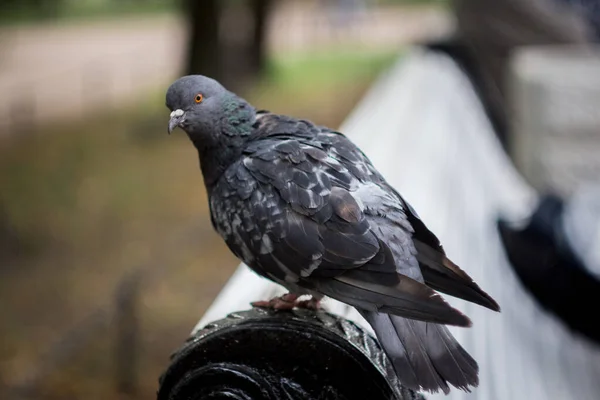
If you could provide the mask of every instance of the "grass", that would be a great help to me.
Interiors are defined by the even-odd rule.
[[[398,57],[398,52],[379,52],[339,50],[333,53],[324,51],[292,55],[288,57],[272,60],[269,65],[270,73],[256,89],[248,94],[248,98],[259,107],[286,114],[312,119],[321,124],[336,127],[340,125],[352,105],[359,101],[367,83],[375,76]]]
[[[274,59],[270,61],[271,74],[266,82],[271,85],[276,85],[278,89],[300,91],[306,91],[313,90],[317,87],[335,86],[341,83],[347,84],[349,81],[372,76],[373,71],[379,71],[398,55],[394,52],[375,52],[351,50],[347,49],[334,52],[326,51],[319,51],[308,53],[302,53]]]
[[[237,262],[210,227],[205,195],[195,151],[181,131],[169,137],[164,133],[167,115],[160,92],[142,108],[133,107],[117,114],[101,115],[80,121],[49,127],[44,131],[0,145],[0,236],[8,237],[16,244],[0,255],[0,379],[8,387],[24,381],[28,375],[48,361],[43,355],[72,327],[95,310],[105,309],[110,317],[114,309],[114,291],[124,277],[140,267],[153,273],[154,278],[145,279],[139,302],[141,331],[140,398],[153,397],[158,375],[167,364],[169,352],[179,345],[230,275]],[[380,53],[333,52],[307,54],[271,60],[270,75],[246,91],[245,96],[258,107],[311,119],[320,124],[338,126],[360,98],[375,76],[395,59],[396,54]],[[114,398],[112,344],[115,329],[110,318],[69,361],[55,366],[36,383],[45,395],[39,398]]]

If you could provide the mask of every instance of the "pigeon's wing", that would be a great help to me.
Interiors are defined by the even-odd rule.
[[[461,269],[447,257],[439,240],[426,226],[413,208],[395,189],[388,185],[362,152],[344,136],[327,133],[322,135],[323,141],[332,143],[332,153],[363,182],[372,183],[359,187],[358,195],[366,206],[366,212],[371,214],[371,221],[376,220],[376,226],[381,230],[394,230],[382,233],[382,237],[394,237],[396,245],[390,244],[398,254],[396,258],[407,260],[414,254],[418,262],[418,268],[410,262],[396,263],[400,273],[410,276],[441,292],[478,304],[496,311],[500,309],[495,300],[481,289],[466,272]],[[402,243],[399,247],[398,242]]]
[[[414,230],[412,240],[417,251],[416,256],[419,262],[421,273],[426,284],[436,290],[483,306],[498,312],[500,308],[496,301],[479,287],[467,273],[460,268],[448,258],[438,238],[429,230],[409,203],[402,199],[405,206],[407,219]]]
[[[319,271],[327,270],[334,275],[365,264],[380,252],[379,242],[369,228],[369,223],[358,204],[347,191],[335,184],[342,179],[350,183],[351,175],[344,175],[346,171],[333,158],[326,162],[327,154],[323,151],[293,139],[262,140],[255,151],[248,150],[240,165],[257,181],[260,188],[251,200],[251,212],[257,221],[258,227],[268,235],[273,244],[270,255],[283,264],[291,271],[285,279],[289,281],[310,276],[318,267]]]
[[[429,287],[411,277],[399,274],[390,248],[371,228],[368,214],[363,211],[364,206],[354,193],[373,183],[371,179],[380,180],[365,156],[346,139],[340,144],[340,134],[328,133],[315,140],[300,140],[282,137],[265,139],[248,147],[231,181],[249,174],[256,188],[246,201],[230,208],[239,214],[233,221],[244,244],[238,252],[247,263],[260,273],[277,281],[297,284],[367,310],[376,310],[411,318],[457,325],[470,325],[470,320],[451,307]],[[254,220],[254,229],[249,222],[245,228],[244,216]],[[231,187],[244,186],[241,181]]]

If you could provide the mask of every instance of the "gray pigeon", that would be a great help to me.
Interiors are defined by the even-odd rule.
[[[359,148],[341,133],[306,121],[255,109],[251,105],[210,78],[196,75],[181,77],[169,87],[165,103],[171,111],[169,133],[178,126],[185,131],[198,151],[209,202],[212,224],[234,254],[258,274],[286,287],[291,293],[270,301],[254,303],[275,308],[290,308],[296,306],[316,307],[323,296],[328,296],[355,307],[372,326],[380,343],[391,361],[402,384],[416,390],[449,392],[449,384],[467,391],[478,384],[478,364],[453,337],[444,324],[466,327],[471,325],[469,318],[450,306],[435,290],[499,311],[499,305],[462,270],[448,259],[437,237],[430,232],[414,210],[385,180]],[[298,302],[298,297],[304,294],[312,295],[312,301]]]

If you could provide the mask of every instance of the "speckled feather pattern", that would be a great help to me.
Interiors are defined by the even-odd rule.
[[[385,309],[398,315],[466,326],[469,319],[446,304],[440,296],[424,284],[412,237],[414,230],[408,220],[406,203],[385,181],[362,152],[342,134],[309,122],[275,114],[266,114],[259,117],[239,157],[228,167],[210,191],[210,207],[214,225],[235,255],[260,274],[284,285],[314,290],[362,308],[375,311]],[[396,288],[399,284],[404,289],[399,300]],[[345,290],[357,286],[363,286],[360,292]],[[376,293],[389,287],[387,296]],[[411,310],[409,301],[419,305]]]
[[[357,307],[374,327],[402,382],[410,388],[449,392],[448,383],[465,390],[477,385],[477,364],[441,324],[470,325],[468,318],[450,306],[425,283],[421,268],[429,268],[416,249],[414,237],[418,232],[425,247],[445,259],[443,250],[437,239],[424,225],[414,211],[394,189],[390,187],[364,154],[342,134],[306,121],[269,113],[259,113],[239,155],[209,189],[212,222],[233,253],[258,273],[287,287],[290,291],[323,294]]]
[[[166,103],[172,114],[169,129],[175,123],[185,130],[197,149],[209,199],[212,223],[234,254],[260,275],[283,285],[296,294],[307,293],[319,298],[324,295],[356,307],[371,325],[403,385],[412,389],[449,392],[449,385],[466,390],[478,384],[478,365],[452,336],[443,324],[470,326],[470,319],[446,303],[436,290],[497,310],[499,306],[474,283],[468,275],[448,259],[438,239],[425,225],[410,205],[390,186],[362,152],[343,134],[307,121],[256,110],[248,103],[209,78],[197,75],[180,78],[168,89]],[[204,101],[194,104],[195,93],[203,93]]]
[[[210,205],[216,228],[237,256],[249,265],[280,281],[297,282],[302,278],[338,273],[376,261],[383,245],[378,239],[385,239],[386,224],[393,230],[396,237],[404,235],[408,239],[413,231],[407,221],[401,199],[381,188],[387,185],[365,156],[343,135],[307,122],[268,113],[259,118],[240,158],[227,168],[211,192]],[[411,241],[399,240],[393,251],[406,262],[399,265],[404,269],[419,270]],[[377,226],[376,220],[381,223],[377,229],[371,229],[371,223]],[[416,271],[412,273],[418,279],[422,279]]]

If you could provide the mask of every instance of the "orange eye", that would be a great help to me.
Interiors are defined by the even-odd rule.
[[[195,97],[195,102],[197,103],[201,103],[203,100],[203,95],[199,93]]]

